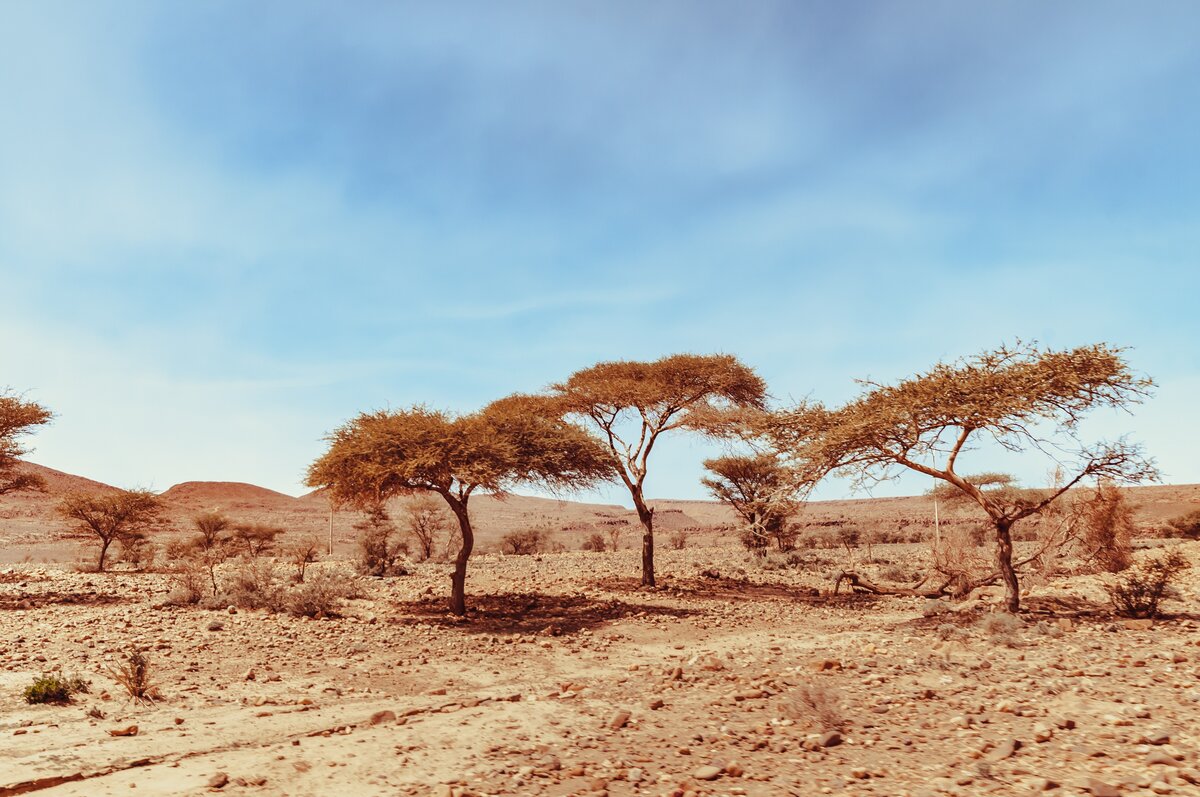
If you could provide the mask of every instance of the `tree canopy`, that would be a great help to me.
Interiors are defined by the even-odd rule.
[[[1125,441],[1086,443],[1080,436],[1080,423],[1092,409],[1126,408],[1147,398],[1154,382],[1131,371],[1120,348],[1100,344],[1059,351],[1041,348],[1032,343],[1020,343],[948,363],[940,363],[927,372],[889,385],[866,380],[862,395],[836,410],[808,402],[778,415],[772,429],[777,444],[794,458],[797,465],[817,474],[833,473],[850,477],[856,486],[869,485],[909,469],[943,481],[967,495],[986,512],[997,532],[997,572],[1005,584],[1008,607],[1015,612],[1019,606],[1019,587],[1012,566],[1011,525],[1019,520],[1040,512],[1084,479],[1103,478],[1127,484],[1157,478],[1157,471],[1138,446]],[[973,481],[956,470],[960,455],[989,440],[1012,452],[1038,451],[1050,456],[1066,475],[1061,484],[1040,494],[996,488],[984,480]]]
[[[47,424],[54,418],[49,410],[35,402],[27,401],[9,392],[0,392],[0,495],[21,490],[43,488],[43,480],[35,474],[17,472],[21,457],[28,453],[28,449],[22,445],[21,438],[31,433],[35,427]]]
[[[773,539],[782,550],[787,548],[793,535],[787,535],[787,522],[801,507],[804,495],[811,485],[800,480],[796,473],[781,463],[776,455],[767,452],[750,455],[724,456],[707,460],[703,464],[711,474],[700,481],[716,499],[730,506],[746,524],[744,541],[749,549],[763,551]]]
[[[57,508],[60,516],[69,521],[77,533],[95,536],[99,545],[97,570],[102,573],[105,569],[107,553],[112,544],[129,545],[145,538],[148,532],[163,525],[163,506],[157,495],[145,490],[122,491],[107,493],[69,493],[63,497]]]
[[[442,496],[458,520],[463,539],[452,581],[451,611],[465,613],[465,572],[474,543],[468,509],[469,496],[480,490],[501,496],[517,484],[536,485],[551,490],[574,490],[615,476],[612,456],[583,431],[547,410],[545,400],[520,395],[501,399],[472,414],[455,415],[419,406],[406,410],[363,413],[332,432],[328,451],[309,467],[307,482],[312,486],[328,489],[332,500],[370,510],[393,497],[424,490]]]
[[[644,489],[652,450],[662,434],[682,429],[707,434],[724,432],[728,413],[743,407],[765,409],[766,383],[750,368],[731,355],[676,354],[650,362],[621,361],[604,362],[579,371],[564,382],[551,386],[551,397],[560,414],[590,427],[618,465],[616,473],[629,490],[644,530],[642,584],[653,586],[655,582],[653,556],[653,509],[645,502]]]

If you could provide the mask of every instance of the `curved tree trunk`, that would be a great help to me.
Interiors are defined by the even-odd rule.
[[[473,532],[471,527],[467,505],[465,501],[460,502],[447,499],[459,523],[462,539],[462,544],[455,561],[455,568],[452,574],[452,589],[450,603],[450,612],[458,616],[464,616],[466,612],[465,595],[465,584],[467,564],[474,546]]]
[[[656,586],[654,570],[653,508],[648,507],[639,493],[633,492],[634,504],[643,527],[642,563],[643,569],[641,582],[643,586]]]
[[[1020,608],[1020,599],[1019,584],[1013,563],[1013,546],[1010,532],[1011,522],[1001,520],[995,523],[997,541],[996,560],[997,568],[1005,588],[1005,605],[1007,610],[1012,613],[1017,613]]]
[[[107,551],[111,544],[113,538],[102,538],[97,567],[97,572],[105,572],[105,564]]]

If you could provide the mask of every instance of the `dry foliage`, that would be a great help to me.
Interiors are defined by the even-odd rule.
[[[381,504],[368,509],[364,520],[353,526],[359,532],[357,543],[358,548],[357,569],[360,574],[377,577],[403,575],[408,572],[401,562],[407,557],[408,547],[404,540],[398,538],[397,531],[386,510]]]
[[[1129,567],[1132,562],[1132,538],[1136,530],[1133,511],[1121,490],[1110,482],[1100,482],[1091,495],[1077,503],[1076,513],[1080,554],[1086,564],[1096,570],[1113,573],[1121,572]]]
[[[795,471],[782,464],[775,454],[761,453],[747,456],[728,456],[706,460],[703,465],[713,475],[700,479],[702,483],[716,499],[729,506],[740,516],[745,525],[740,538],[745,548],[764,554],[772,541],[780,552],[793,550],[799,532],[788,523],[803,505],[803,498],[813,486],[811,481],[806,481]]]
[[[123,654],[117,665],[108,668],[107,672],[127,693],[131,699],[141,704],[149,704],[160,698],[158,687],[153,683],[150,673],[151,669],[149,660],[140,648],[132,647]]]
[[[48,424],[53,416],[49,410],[34,402],[27,401],[8,391],[0,391],[0,495],[23,490],[40,489],[44,487],[42,480],[33,474],[16,472],[21,458],[30,451],[19,442],[21,438],[31,433],[36,427]]]
[[[654,586],[653,508],[645,502],[644,487],[651,451],[662,434],[685,429],[709,435],[728,432],[727,413],[740,408],[765,409],[766,384],[754,371],[732,356],[678,354],[650,362],[617,361],[601,363],[573,374],[567,381],[552,386],[552,402],[559,414],[589,426],[607,449],[616,468],[615,474],[628,488],[643,529],[642,584]]]
[[[96,570],[104,573],[108,551],[113,543],[127,544],[138,538],[144,538],[148,532],[163,526],[162,505],[156,494],[143,490],[133,490],[108,493],[67,493],[56,508],[60,516],[69,521],[74,531],[82,535],[96,537],[99,549]]]
[[[833,411],[817,403],[806,403],[777,416],[770,428],[776,446],[789,454],[799,470],[816,475],[836,473],[850,477],[859,487],[894,477],[904,468],[937,478],[966,495],[985,512],[993,528],[1000,580],[1005,584],[1007,609],[1017,612],[1020,600],[1010,530],[1019,520],[1038,514],[1086,478],[1104,478],[1129,483],[1157,478],[1157,471],[1136,446],[1122,441],[1089,445],[1079,435],[1079,424],[1090,410],[1107,407],[1125,408],[1147,397],[1154,383],[1131,372],[1120,349],[1101,344],[1058,352],[1020,343],[947,364],[938,364],[928,372],[888,385],[867,381],[862,396]],[[993,489],[957,472],[958,457],[983,439],[1015,452],[1052,450],[1068,462],[1069,474],[1058,487],[1041,494]]]
[[[513,396],[494,402],[475,414],[456,416],[416,406],[410,410],[363,413],[329,435],[330,449],[308,469],[309,486],[328,488],[333,501],[369,508],[394,497],[422,491],[439,495],[457,519],[461,545],[455,559],[450,608],[457,615],[466,614],[465,585],[467,563],[475,545],[469,514],[469,497],[481,490],[500,495],[517,484],[533,484],[552,489],[576,489],[613,475],[612,457],[584,432],[553,413],[545,400],[526,396]]]
[[[526,530],[509,532],[502,537],[500,543],[501,550],[506,554],[515,555],[529,555],[543,553],[546,549],[548,541],[548,536],[544,530],[538,529],[530,529]]]
[[[425,561],[433,557],[438,547],[438,540],[450,532],[452,520],[446,509],[445,504],[432,495],[426,494],[418,494],[406,499],[404,506],[404,511],[407,530],[413,542],[411,553],[415,561]]]
[[[836,688],[815,682],[800,684],[794,691],[787,711],[795,719],[806,724],[811,728],[823,732],[835,731],[842,732],[847,729],[848,723],[844,711],[842,696]]]
[[[323,550],[321,542],[315,537],[309,536],[300,539],[288,545],[284,552],[285,559],[294,567],[294,579],[297,584],[304,581],[308,566],[319,559]]]
[[[1168,553],[1157,556],[1142,562],[1127,571],[1105,586],[1114,607],[1121,614],[1134,618],[1153,618],[1159,615],[1161,602],[1171,594],[1172,585],[1190,565],[1186,558],[1177,551],[1173,550]]]

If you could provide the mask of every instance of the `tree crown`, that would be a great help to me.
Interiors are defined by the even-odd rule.
[[[42,479],[34,474],[15,473],[20,458],[29,452],[21,443],[21,438],[32,432],[34,427],[47,424],[52,420],[53,416],[49,410],[34,402],[27,401],[7,391],[1,391],[0,396],[0,495],[26,489],[37,489],[43,487]]]
[[[473,414],[458,416],[418,406],[407,410],[363,413],[331,433],[329,450],[308,469],[308,484],[329,489],[334,500],[368,507],[395,496],[426,489],[462,501],[478,489],[501,494],[518,484],[534,484],[552,489],[575,489],[613,475],[612,457],[581,430],[543,410],[546,405],[533,397],[514,396],[498,401]]]

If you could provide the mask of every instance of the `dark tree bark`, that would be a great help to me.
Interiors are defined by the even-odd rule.
[[[446,498],[459,523],[462,539],[462,544],[455,560],[455,569],[452,575],[452,588],[450,602],[450,612],[458,616],[466,615],[465,586],[467,565],[474,546],[473,533],[466,501],[460,501],[451,497]]]
[[[1012,613],[1018,612],[1020,607],[1020,599],[1019,584],[1013,563],[1013,546],[1010,531],[1011,524],[1005,521],[997,521],[995,526],[997,542],[996,557],[997,570],[1005,587],[1005,604],[1008,611]]]
[[[642,586],[656,587],[654,565],[653,508],[647,506],[640,494],[634,493],[634,499],[635,507],[644,530],[642,549]]]

